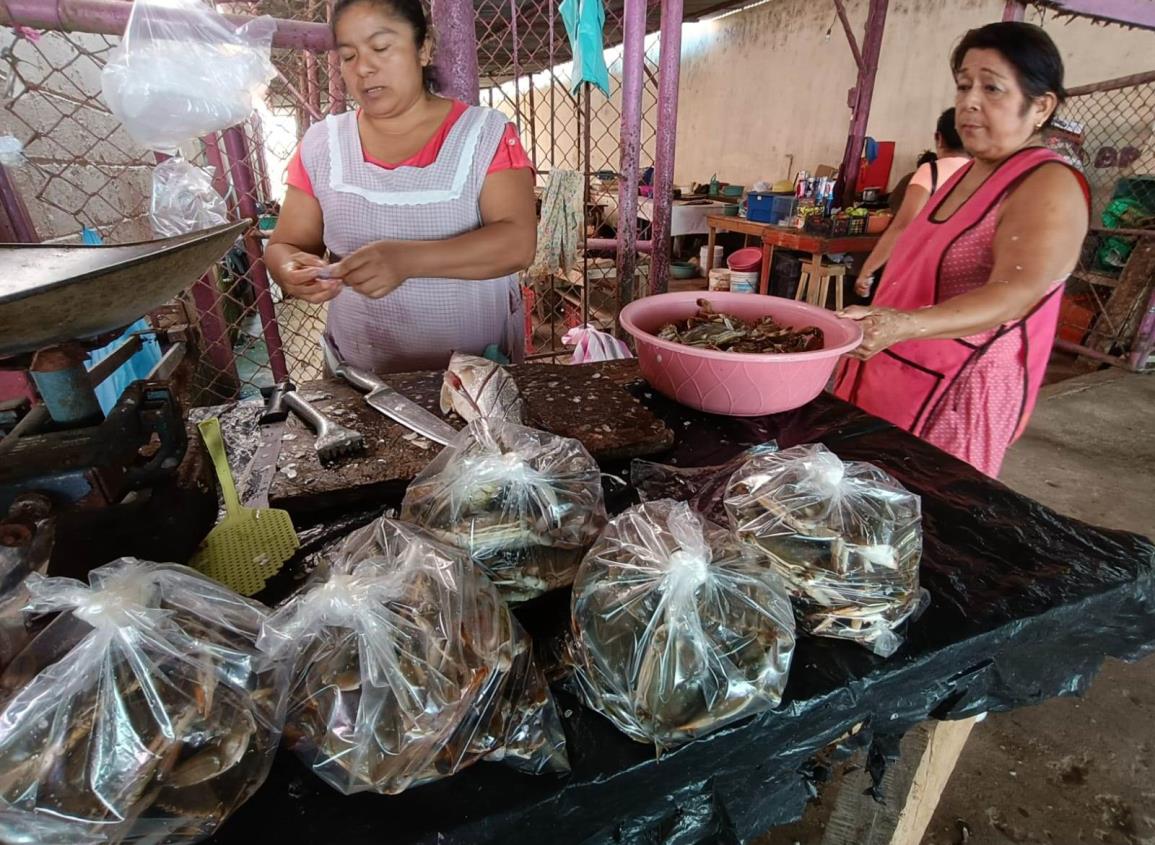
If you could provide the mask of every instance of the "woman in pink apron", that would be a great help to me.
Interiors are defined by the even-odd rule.
[[[1064,280],[1075,266],[1089,222],[1089,193],[1085,179],[1059,156],[1040,144],[1040,135],[1064,97],[1062,60],[1053,42],[1040,28],[1024,23],[995,23],[967,33],[951,58],[957,85],[956,124],[972,160],[935,194],[897,242],[872,306],[847,308],[845,316],[862,321],[866,339],[855,357],[841,367],[835,394],[941,447],[993,477],[998,475],[1006,450],[1022,431],[1034,405],[1054,340]]]
[[[311,126],[288,167],[286,199],[265,255],[270,272],[287,294],[328,306],[326,332],[344,359],[358,367],[385,372],[445,367],[453,351],[481,354],[494,347],[513,361],[524,357],[524,318],[517,272],[530,264],[535,250],[536,218],[532,168],[513,128],[502,114],[435,96],[432,81],[432,41],[420,0],[338,0],[332,17],[343,82],[360,107]]]

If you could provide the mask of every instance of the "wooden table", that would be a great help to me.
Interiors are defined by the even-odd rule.
[[[844,253],[859,254],[868,254],[878,242],[880,235],[866,235],[831,237],[810,234],[800,230],[785,228],[777,225],[757,222],[742,218],[713,215],[707,218],[709,229],[707,254],[712,256],[717,231],[733,232],[760,239],[762,256],[759,290],[761,294],[768,294],[770,270],[774,248],[781,248],[811,253],[816,263],[821,263],[822,256]]]

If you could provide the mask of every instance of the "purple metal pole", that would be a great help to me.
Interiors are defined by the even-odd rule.
[[[213,169],[212,182],[214,188],[226,201],[229,211],[230,219],[239,220],[236,197],[230,190],[229,173],[221,155],[219,133],[207,133],[202,139],[204,147],[206,158]]]
[[[319,68],[316,55],[311,53],[305,53],[306,97],[311,110],[318,116],[312,120],[319,120],[321,115],[319,75]]]
[[[115,0],[5,0],[0,6],[0,26],[22,25],[37,29],[46,29],[112,35],[122,35],[126,27],[133,4]],[[276,24],[272,45],[279,48],[307,50],[320,52],[333,48],[332,38],[327,26],[319,23],[274,19]],[[150,10],[150,19],[178,26],[190,19],[179,11]],[[250,16],[224,15],[229,21],[238,26],[253,20]]]
[[[515,121],[519,134],[522,130],[522,112],[520,98],[520,69],[519,46],[518,11],[517,0],[510,0],[512,51],[514,94]]]
[[[1148,0],[1048,0],[1046,5],[1061,14],[1085,16],[1100,22],[1109,22],[1151,30],[1155,30],[1155,5]]]
[[[474,4],[468,0],[434,0],[431,11],[434,26],[437,33],[438,44],[435,62],[442,91],[445,95],[473,105],[479,105],[479,74]]]
[[[854,201],[860,168],[861,156],[866,133],[885,24],[889,0],[870,0],[866,23],[866,32],[862,47],[862,65],[859,70],[853,96],[852,117],[850,129],[839,175],[842,182],[841,200],[844,207],[849,207]]]
[[[12,182],[4,165],[0,165],[0,206],[5,214],[17,242],[22,243],[38,243],[40,239],[26,207],[18,191]]]
[[[340,75],[340,65],[339,58],[335,51],[331,51],[328,55],[328,91],[330,102],[329,111],[332,115],[345,112],[345,94],[343,81]],[[327,0],[327,18],[331,26],[335,0]]]
[[[646,0],[625,0],[623,15],[623,55],[620,142],[620,163],[617,238],[618,305],[619,310],[633,300],[637,257],[637,213],[641,142],[641,103],[643,84],[644,43],[646,24]]]
[[[252,129],[255,149],[254,154],[256,166],[258,184],[260,191],[259,199],[263,205],[269,203],[273,196],[265,158],[265,141],[259,115],[254,112],[250,117],[249,124]]]
[[[1129,360],[1131,369],[1138,371],[1144,369],[1148,359],[1155,350],[1155,287],[1153,289],[1147,303],[1146,310],[1136,334],[1133,348]]]
[[[1020,0],[1006,0],[1004,8],[1002,20],[1005,22],[1022,22],[1025,17],[1025,3]]]
[[[555,168],[556,138],[556,104],[555,95],[557,80],[554,69],[557,64],[555,57],[555,3],[549,1],[549,42],[550,104],[549,108],[550,122],[550,150],[549,157],[551,170]]]
[[[668,289],[671,235],[672,199],[677,127],[680,66],[680,38],[683,14],[683,0],[665,0],[661,8],[657,133],[654,176],[652,235],[654,246],[651,261],[650,293],[665,293]]]
[[[253,285],[274,380],[279,383],[288,377],[287,366],[272,299],[260,241],[250,229],[245,236],[244,241],[250,264],[250,280]],[[236,187],[240,214],[255,222],[257,217],[255,194],[256,186],[248,155],[247,142],[241,127],[232,127],[224,132],[225,151],[229,158],[233,183]]]

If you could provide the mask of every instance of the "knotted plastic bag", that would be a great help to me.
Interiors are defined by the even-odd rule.
[[[271,17],[258,17],[238,29],[204,0],[135,0],[124,36],[102,71],[103,99],[134,140],[148,148],[173,154],[183,142],[239,124],[249,117],[258,98],[275,73],[270,56],[275,23]]]
[[[470,423],[410,484],[402,505],[401,518],[431,530],[442,540],[465,550],[488,574],[508,601],[523,601],[572,583],[584,552],[597,537],[606,520],[600,470],[581,442],[505,421],[477,419]]]
[[[0,841],[7,843],[50,843],[195,842],[208,836],[263,783],[280,737],[284,687],[279,673],[264,663],[254,646],[266,609],[187,568],[123,559],[91,571],[88,585],[74,579],[28,576],[31,613],[61,612],[11,664],[0,679],[4,697],[0,717]]]
[[[573,347],[572,363],[576,364],[634,358],[633,354],[625,343],[612,335],[598,329],[594,323],[570,329],[562,338],[562,344]]]
[[[584,699],[632,738],[662,747],[673,746],[780,704],[795,644],[795,625],[786,589],[777,576],[727,530],[704,519],[684,503],[665,500],[636,505],[611,521],[583,562],[573,588],[572,613],[576,675]]]
[[[562,729],[550,693],[532,660],[529,639],[485,576],[461,552],[445,546],[419,528],[381,518],[348,536],[335,551],[326,553],[324,572],[310,586],[271,616],[260,639],[261,648],[294,667],[285,737],[293,749],[320,778],[343,794],[369,791],[390,794],[453,774],[481,759],[501,760],[530,773],[568,770]]]
[[[178,236],[228,223],[227,206],[212,184],[210,173],[178,157],[164,160],[154,168],[150,212],[150,219],[154,233],[159,238]]]
[[[865,462],[844,462],[822,445],[806,445],[751,458],[733,474],[724,499],[732,526],[740,538],[761,550],[793,590],[801,629],[813,634],[857,641],[884,657],[892,654],[902,642],[895,630],[919,608],[922,598],[918,574],[922,543],[920,499],[879,468]]]

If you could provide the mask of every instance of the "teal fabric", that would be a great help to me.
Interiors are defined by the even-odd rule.
[[[566,29],[573,55],[573,71],[571,91],[576,94],[582,83],[589,82],[600,90],[606,97],[610,96],[609,72],[605,62],[603,36],[605,13],[601,0],[563,0],[559,5],[559,11]]]
[[[489,360],[504,366],[511,364],[510,360],[500,349],[497,344],[491,344],[484,350],[483,357]]]
[[[95,388],[98,401],[105,415],[113,408],[127,386],[133,382],[146,377],[161,359],[161,351],[155,335],[142,336],[142,348]],[[123,344],[134,333],[149,333],[153,331],[147,320],[142,318],[129,327],[123,335],[104,347],[90,353],[87,368],[91,369]],[[90,246],[101,245],[102,239],[97,231],[85,227],[81,234],[83,243]]]

